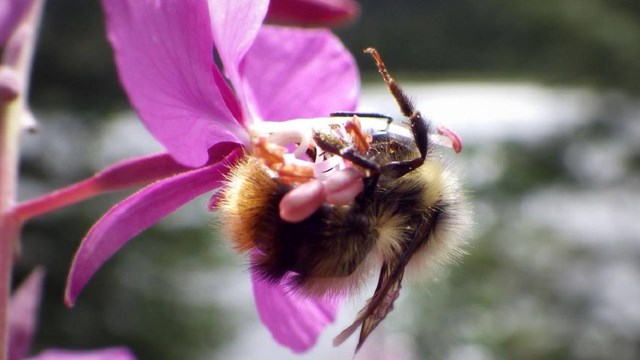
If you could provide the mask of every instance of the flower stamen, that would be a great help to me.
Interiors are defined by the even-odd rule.
[[[254,155],[261,160],[269,168],[277,173],[280,180],[287,184],[298,183],[304,183],[314,178],[314,167],[310,163],[303,161],[294,161],[297,159],[286,159],[287,148],[270,142],[264,137],[258,137],[254,142]]]
[[[438,135],[433,135],[430,137],[434,140],[436,144],[443,146],[452,148],[456,153],[460,153],[462,150],[462,143],[461,139],[455,132],[444,126],[439,126],[436,130]]]
[[[364,155],[369,151],[369,145],[373,139],[371,135],[363,131],[358,116],[354,115],[351,120],[347,121],[344,126],[344,127],[348,134],[352,137],[355,149],[361,154]]]

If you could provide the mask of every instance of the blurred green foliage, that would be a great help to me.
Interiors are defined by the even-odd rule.
[[[181,287],[177,286],[176,279],[186,268],[205,268],[213,272],[229,263],[221,246],[212,245],[211,232],[206,225],[206,214],[203,214],[203,226],[174,229],[160,226],[150,229],[138,237],[122,253],[107,264],[93,279],[73,309],[66,308],[62,301],[66,278],[72,258],[79,241],[105,208],[90,202],[65,210],[58,214],[30,222],[24,229],[22,256],[17,268],[16,284],[37,264],[44,265],[47,271],[45,291],[41,308],[36,343],[32,349],[34,353],[50,347],[87,350],[120,345],[125,345],[134,350],[139,359],[201,359],[203,350],[216,348],[233,337],[237,323],[228,320],[229,309],[223,309],[211,302],[202,304],[186,299]],[[116,203],[121,196],[108,196],[104,203]],[[212,286],[208,291],[220,291]]]
[[[570,0],[548,1],[510,0],[362,0],[362,17],[349,26],[336,31],[355,55],[364,71],[372,74],[374,69],[369,58],[359,51],[367,47],[376,47],[393,68],[421,75],[426,80],[456,77],[473,78],[526,78],[558,84],[583,84],[640,91],[640,6],[636,0]],[[126,99],[118,84],[110,49],[103,34],[103,18],[98,1],[57,0],[48,2],[35,67],[32,99],[38,108],[76,109],[84,113],[98,115],[109,109],[126,106]]]
[[[427,79],[456,76],[467,77],[510,77],[529,78],[552,83],[578,83],[640,91],[640,4],[634,0],[569,0],[547,1],[509,0],[364,0],[362,4],[362,18],[351,27],[339,31],[340,35],[353,51],[370,46],[376,47],[384,56],[387,63],[407,71],[424,73]],[[364,69],[372,69],[369,63]]]
[[[99,1],[56,0],[46,2],[44,15],[33,72],[31,99],[37,109],[64,110],[74,109],[93,119],[104,116],[105,111],[127,106],[127,99],[119,85],[111,49],[108,44],[104,31],[104,18]]]

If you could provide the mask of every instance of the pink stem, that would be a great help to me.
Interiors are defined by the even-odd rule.
[[[21,203],[15,207],[14,212],[15,216],[21,223],[31,218],[54,211],[97,195],[104,192],[92,177],[61,189],[56,190],[50,193],[32,200]]]
[[[10,214],[2,210],[0,217],[0,310],[0,336],[0,359],[7,359],[9,349],[8,318],[8,311],[10,294],[12,267],[14,251],[14,245],[17,241],[19,237],[20,225]]]
[[[36,41],[36,35],[42,12],[44,0],[32,0],[29,8],[22,19],[9,37],[3,55],[2,64],[10,67],[17,76],[16,80],[18,85],[16,97],[0,101],[0,360],[7,360],[9,348],[9,335],[8,312],[14,251],[19,240],[20,224],[13,211],[16,195],[19,153],[19,140],[22,118],[27,107],[26,102],[31,65]]]
[[[103,193],[127,189],[135,186],[142,185],[181,173],[191,169],[176,162],[169,154],[163,153],[129,159],[117,162],[97,173],[91,177],[63,188],[16,205],[13,210],[17,219],[22,222],[34,217],[71,205]]]

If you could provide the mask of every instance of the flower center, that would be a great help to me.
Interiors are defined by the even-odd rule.
[[[315,133],[327,133],[346,148],[352,148],[365,156],[367,152],[373,135],[385,132],[409,139],[413,138],[411,131],[405,123],[391,122],[385,117],[376,117],[364,115],[347,115],[340,116],[299,119],[277,122],[260,121],[253,124],[249,131],[252,139],[252,154],[263,161],[266,166],[273,171],[273,176],[287,183],[298,184],[314,179],[324,180],[337,171],[352,167],[351,163],[336,155],[328,153],[317,146],[313,139]],[[429,135],[432,143],[440,146],[452,148],[456,153],[461,151],[462,147],[461,141],[457,134],[445,127],[437,127],[437,132]]]

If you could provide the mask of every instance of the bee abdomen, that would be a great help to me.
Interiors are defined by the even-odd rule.
[[[279,204],[284,196],[292,187],[270,176],[259,161],[251,157],[246,157],[234,169],[220,200],[221,216],[220,220],[226,232],[226,236],[237,250],[243,252],[252,251],[252,267],[263,278],[274,283],[282,280],[289,272],[293,273],[292,282],[295,287],[304,287],[312,280],[347,277],[355,272],[372,247],[377,235],[369,218],[354,205],[339,207],[324,205],[309,217],[300,222],[290,224],[279,217]]]
[[[288,223],[279,219],[279,230],[270,237],[269,244],[255,260],[253,266],[266,280],[279,281],[289,272],[293,273],[291,280],[293,286],[297,288],[305,288],[311,282],[318,280],[334,278],[346,278],[354,273],[371,250],[375,242],[377,235],[369,218],[360,212],[351,210],[347,207],[342,208],[324,205],[310,217],[298,223]]]
[[[304,264],[309,262],[308,258],[313,256],[313,252],[308,250],[308,244],[321,242],[321,231],[327,215],[328,207],[322,207],[309,217],[301,222],[295,223],[286,222],[280,218],[277,210],[262,213],[262,222],[273,224],[272,229],[267,229],[259,234],[255,244],[260,253],[253,257],[252,268],[260,274],[263,278],[273,282],[278,282],[291,271],[296,273],[305,271]],[[283,191],[275,196],[272,203],[278,204],[287,191]]]

